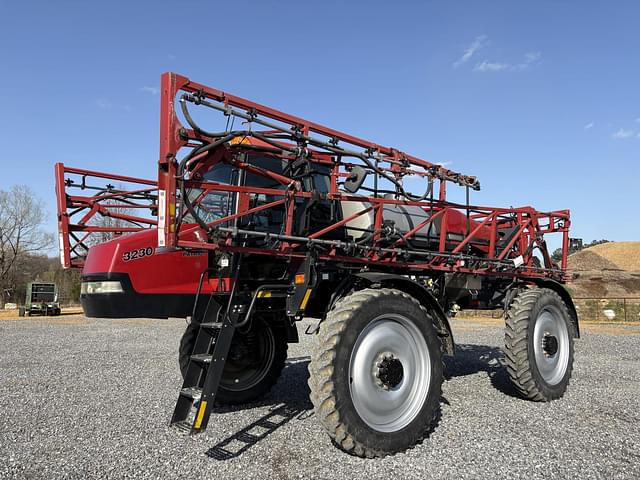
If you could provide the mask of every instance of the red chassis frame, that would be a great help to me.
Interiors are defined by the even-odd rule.
[[[570,217],[569,210],[539,212],[530,207],[514,208],[496,208],[454,204],[446,201],[446,183],[450,182],[470,188],[480,189],[475,177],[465,176],[391,148],[375,144],[203,85],[173,73],[162,75],[161,134],[158,183],[159,193],[158,246],[169,248],[221,249],[226,251],[303,258],[309,254],[304,245],[322,245],[323,252],[317,256],[318,260],[415,270],[433,270],[513,277],[553,278],[559,281],[566,280]],[[298,144],[297,154],[308,161],[331,166],[331,183],[325,199],[367,202],[369,207],[322,230],[302,238],[293,236],[293,210],[296,198],[312,198],[314,193],[302,191],[299,181],[241,162],[230,153],[232,148],[241,150],[243,144],[262,142],[253,125],[272,128],[261,133],[290,132],[290,140]],[[352,152],[341,145],[360,149],[360,158],[375,159],[380,171],[400,181],[406,175],[417,175],[439,183],[438,199],[406,200],[346,194],[338,189],[338,181],[350,175],[348,171],[354,164],[343,162],[341,152]],[[216,241],[210,241],[200,225],[185,229],[179,227],[180,181],[187,188],[199,188],[204,192],[194,201],[195,206],[211,192],[232,192],[240,195],[239,212],[208,223],[207,230],[216,230]],[[220,227],[226,222],[285,204],[287,216],[279,244],[271,249],[254,249],[233,244],[235,235],[259,235],[255,232]],[[213,108],[229,116],[240,117],[250,124],[248,130],[220,139],[227,133],[211,134],[200,129],[188,117],[189,129],[182,124],[176,112],[176,97],[182,92],[181,101]],[[285,190],[236,186],[198,180],[194,173],[205,164],[209,166],[223,160],[241,169],[270,178],[286,186]],[[381,244],[384,206],[392,204],[418,206],[431,214],[430,218],[405,234],[391,246]],[[357,255],[340,253],[350,246],[341,241],[326,239],[326,235],[372,209],[376,224],[371,244],[360,248]],[[408,241],[436,220],[440,222],[439,249],[419,252],[407,250]],[[550,259],[543,236],[550,233],[562,233],[562,257],[559,269]],[[464,238],[453,247],[447,237],[450,219],[457,219],[465,211],[467,227]],[[490,237],[484,255],[472,255],[464,250],[476,243],[479,233]],[[188,160],[190,171],[180,177],[180,152],[184,147],[197,150]],[[279,200],[249,209],[249,197],[259,194],[274,196]],[[505,244],[499,245],[500,234],[508,227],[517,227],[516,234]],[[533,252],[536,247],[542,252],[544,266],[535,265]],[[200,241],[186,240],[183,236],[201,228]],[[201,147],[217,142],[220,146],[225,139],[227,148],[207,150]],[[282,152],[281,158],[295,158],[290,149]]]

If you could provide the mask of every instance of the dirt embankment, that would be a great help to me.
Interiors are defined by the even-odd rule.
[[[575,277],[568,285],[574,297],[640,298],[640,242],[610,242],[585,249],[570,256],[568,260],[568,270]]]

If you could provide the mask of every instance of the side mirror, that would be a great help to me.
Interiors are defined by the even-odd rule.
[[[366,178],[368,172],[364,168],[360,166],[353,166],[350,171],[350,175],[345,181],[343,185],[344,189],[349,193],[355,193],[359,190],[363,183]]]

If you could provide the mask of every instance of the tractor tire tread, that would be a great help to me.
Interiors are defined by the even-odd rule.
[[[336,348],[341,336],[348,327],[348,321],[352,313],[360,309],[371,299],[382,296],[400,296],[413,302],[422,310],[427,318],[431,319],[429,312],[413,297],[399,290],[386,288],[374,289],[368,288],[346,296],[339,300],[329,312],[321,325],[317,347],[312,350],[309,368],[310,373],[308,384],[311,391],[310,398],[315,408],[316,413],[332,440],[348,453],[364,458],[382,457],[396,452],[383,451],[371,448],[357,441],[349,426],[342,422],[339,409],[336,403],[336,390],[333,379],[334,368],[333,363],[336,357]],[[419,444],[432,432],[436,425],[439,417],[439,409],[437,405],[433,407],[434,414],[419,436],[412,441],[410,449]],[[438,389],[438,394],[431,400],[439,403],[441,394],[441,383]]]

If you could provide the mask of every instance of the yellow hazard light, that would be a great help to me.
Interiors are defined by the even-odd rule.
[[[229,144],[233,145],[242,144],[251,144],[251,143],[250,139],[245,136],[239,136],[235,137],[229,141]]]
[[[259,292],[258,293],[257,298],[269,298],[272,296],[272,292],[270,291],[261,291]]]
[[[296,274],[294,278],[294,282],[296,285],[300,285],[305,283],[305,275],[303,274]]]

